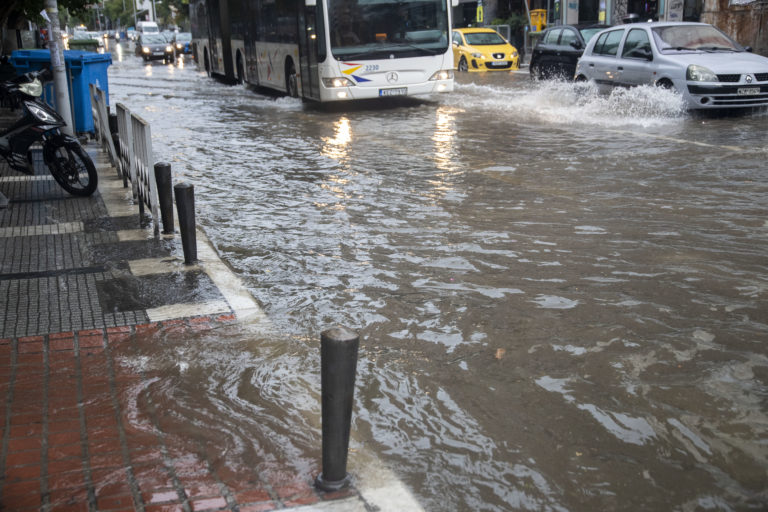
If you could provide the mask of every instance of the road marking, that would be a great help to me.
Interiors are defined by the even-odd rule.
[[[641,136],[678,143],[689,144],[704,147],[728,150],[729,151],[742,153],[749,152],[768,153],[768,147],[744,147],[725,145],[721,145],[702,142],[684,139],[669,136],[646,133],[640,133],[633,131],[618,130],[617,132],[634,136]]]
[[[150,321],[155,322],[174,319],[230,313],[232,310],[227,302],[222,299],[217,301],[213,301],[198,303],[186,303],[166,305],[155,308],[147,309],[146,312]]]

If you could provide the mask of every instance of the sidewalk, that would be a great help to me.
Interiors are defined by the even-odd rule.
[[[0,190],[11,202],[0,210],[0,393],[0,510],[179,511],[227,510],[249,512],[289,508],[316,510],[365,510],[371,502],[357,487],[334,494],[318,492],[311,483],[284,475],[241,475],[214,465],[189,446],[182,432],[166,432],[157,425],[137,425],[130,412],[135,393],[151,376],[116,363],[121,356],[137,351],[143,343],[160,343],[170,333],[195,332],[224,326],[235,330],[241,321],[265,321],[264,315],[212,249],[198,229],[199,265],[184,266],[180,236],[155,240],[140,224],[137,209],[104,155],[93,145],[87,147],[100,173],[99,189],[91,198],[76,198],[59,189],[37,156],[35,176],[22,176],[0,163]]]

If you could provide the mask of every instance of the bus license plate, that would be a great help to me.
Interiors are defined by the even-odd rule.
[[[403,87],[404,88],[399,88],[379,89],[379,96],[394,96],[407,95],[407,88]]]
[[[737,89],[737,95],[744,96],[759,95],[761,90],[760,88],[752,88],[742,87]]]

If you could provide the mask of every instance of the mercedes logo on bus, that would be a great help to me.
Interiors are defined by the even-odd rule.
[[[386,76],[386,80],[390,83],[392,84],[397,82],[399,78],[398,74],[395,72],[388,72]]]

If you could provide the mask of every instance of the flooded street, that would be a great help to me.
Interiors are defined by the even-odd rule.
[[[573,510],[764,510],[768,505],[768,196],[768,113],[714,119],[686,114],[674,93],[636,88],[605,98],[586,85],[530,81],[527,74],[459,75],[454,94],[382,107],[319,109],[295,99],[264,96],[241,86],[225,86],[197,71],[191,59],[175,65],[146,64],[126,48],[109,69],[110,105],[121,103],[151,123],[155,160],[171,162],[175,180],[195,184],[198,223],[263,307],[272,324],[271,332],[201,334],[200,339],[149,345],[123,362],[152,369],[178,367],[178,376],[142,390],[164,412],[159,424],[183,425],[232,468],[258,465],[261,471],[287,466],[309,480],[319,471],[319,334],[331,325],[342,324],[361,332],[351,466],[357,450],[373,451],[403,480],[426,511]]]

